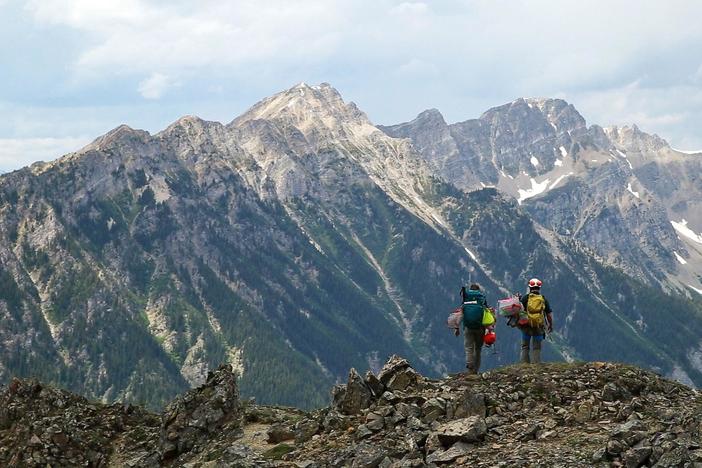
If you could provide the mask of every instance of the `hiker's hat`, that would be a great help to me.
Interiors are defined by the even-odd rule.
[[[542,284],[542,281],[537,278],[533,278],[529,280],[529,288],[541,288]]]

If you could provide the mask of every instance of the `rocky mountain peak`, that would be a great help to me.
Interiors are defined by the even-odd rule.
[[[532,131],[540,126],[552,133],[560,134],[586,128],[586,121],[573,105],[561,99],[547,98],[520,98],[507,104],[490,109],[483,114],[480,119],[489,122],[493,125],[499,126],[506,125],[510,126],[519,125]]]
[[[444,126],[448,125],[447,124],[443,116],[438,109],[432,108],[433,109],[428,109],[420,113],[413,122],[420,122],[426,124],[434,124]]]
[[[122,124],[98,138],[84,148],[83,151],[92,149],[97,150],[116,145],[130,145],[134,143],[144,142],[152,136],[147,131],[134,129],[124,124]]]
[[[232,122],[231,126],[240,126],[248,122],[256,120],[266,120],[295,126],[304,133],[314,128],[322,128],[330,130],[335,130],[346,125],[371,125],[366,115],[352,102],[346,103],[337,90],[327,83],[322,83],[318,85],[309,85],[305,83],[301,83],[289,89],[262,100]]]
[[[620,127],[614,126],[603,129],[607,135],[614,144],[625,151],[646,152],[651,152],[670,147],[667,141],[655,134],[649,134],[641,131],[637,125],[633,125]]]

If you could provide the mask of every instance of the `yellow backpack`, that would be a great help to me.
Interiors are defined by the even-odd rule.
[[[543,296],[539,294],[530,293],[528,297],[527,308],[528,322],[530,327],[535,328],[544,328],[544,320],[545,300]]]

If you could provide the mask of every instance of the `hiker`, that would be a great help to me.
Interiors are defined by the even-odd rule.
[[[552,332],[553,328],[552,311],[548,301],[541,293],[542,281],[536,278],[529,279],[529,293],[521,297],[521,302],[527,314],[528,323],[520,327],[522,334],[521,357],[521,362],[539,364],[541,361],[541,345],[546,335],[546,331]],[[532,351],[530,357],[530,342]]]
[[[462,299],[464,343],[466,355],[466,367],[468,370],[468,374],[477,374],[479,370],[481,361],[481,352],[483,344],[483,338],[485,331],[483,324],[483,318],[484,312],[487,307],[487,301],[478,284],[470,284],[468,291],[464,286],[461,290]],[[457,337],[460,331],[456,329],[455,333]]]

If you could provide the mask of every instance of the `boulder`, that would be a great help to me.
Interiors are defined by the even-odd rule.
[[[374,397],[378,398],[382,395],[385,390],[385,387],[379,379],[371,371],[367,371],[365,375],[364,382],[372,392]]]
[[[652,452],[651,446],[642,446],[629,449],[629,450],[622,454],[621,458],[626,468],[637,468],[643,465],[648,459]]]
[[[320,429],[320,426],[318,422],[312,419],[305,419],[296,423],[294,431],[295,435],[295,443],[299,445],[311,439],[314,435],[318,433]]]
[[[455,443],[449,448],[447,450],[437,451],[429,455],[426,459],[427,463],[436,463],[434,464],[454,462],[458,458],[467,455],[473,449],[473,445],[460,441]]]
[[[396,355],[392,355],[389,359],[378,374],[378,378],[383,385],[387,386],[395,374],[399,373],[411,367],[407,360]]]
[[[291,440],[295,438],[295,431],[286,425],[280,424],[274,424],[270,426],[266,433],[267,437],[267,442],[273,444],[277,444],[287,440]]]
[[[373,394],[371,390],[356,370],[352,368],[349,373],[348,382],[345,386],[337,386],[333,392],[333,407],[342,413],[348,415],[354,415],[359,413],[370,406]]]
[[[163,459],[169,459],[191,450],[197,442],[217,432],[225,422],[232,423],[236,426],[240,425],[239,416],[240,405],[236,376],[229,364],[220,366],[215,372],[210,372],[204,385],[190,391],[174,400],[167,406],[162,415],[161,424],[160,451]]]
[[[439,426],[435,432],[438,439],[442,446],[448,447],[459,441],[468,442],[477,442],[483,440],[487,432],[487,428],[484,417],[476,416],[450,421]]]

